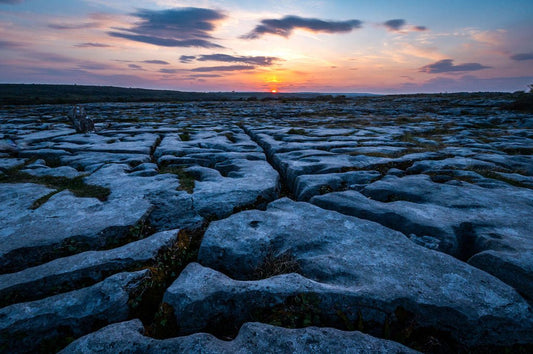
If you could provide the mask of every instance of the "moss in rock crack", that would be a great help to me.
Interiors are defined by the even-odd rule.
[[[38,208],[45,203],[54,195],[58,193],[59,191],[56,190],[34,201],[32,205],[31,204],[30,209],[34,210]]]
[[[510,178],[500,173],[514,173],[527,176],[527,172],[516,170],[508,170],[500,168],[493,169],[483,168],[470,168],[465,170],[473,172],[484,178],[500,181],[515,187],[533,189],[531,185],[527,184],[515,179]],[[435,173],[425,172],[426,175],[429,175],[433,182],[438,183],[444,183],[453,180],[462,181],[473,184],[476,184],[483,180],[478,177],[470,175],[465,175],[451,174],[447,171],[441,171],[443,172]]]
[[[152,207],[146,214],[133,225],[126,227],[121,228],[125,231],[117,232],[117,237],[108,238],[108,239],[102,249],[110,249],[143,239],[155,233],[156,231],[155,227],[150,224],[149,217],[154,208]]]
[[[234,136],[233,132],[227,132],[229,133],[225,133],[224,136],[232,143],[236,143],[237,141],[237,140]]]
[[[180,133],[178,134],[182,142],[183,141],[190,141],[191,138],[189,130],[185,129]]]
[[[296,258],[289,252],[284,253],[277,256],[273,251],[269,251],[263,260],[261,264],[254,270],[253,275],[253,279],[263,279],[278,275],[292,273],[299,273],[301,270]]]
[[[373,170],[377,171],[383,175],[387,174],[390,168],[394,168],[399,169],[405,171],[417,161],[413,160],[407,160],[405,161],[390,161],[385,163],[381,163],[373,164],[363,168],[359,167],[355,167],[351,166],[343,167],[340,172],[363,171]]]
[[[163,302],[159,307],[153,318],[152,323],[148,326],[147,326],[145,335],[155,338],[161,339],[175,337],[179,331],[179,327],[175,316],[175,312],[173,307],[167,303]]]
[[[172,283],[186,266],[197,259],[199,247],[208,224],[204,224],[200,228],[194,229],[183,229],[179,231],[177,240],[170,246],[160,250],[154,261],[149,265],[141,269],[149,269],[152,275],[150,280],[146,282],[143,286],[135,291],[130,298],[129,302],[131,310],[130,318],[138,318],[142,320],[146,327],[147,331],[146,335],[156,338],[168,338],[177,335],[177,325],[173,319],[173,311],[170,306],[161,302],[165,291]]]
[[[65,177],[47,176],[34,176],[15,169],[9,171],[3,175],[0,175],[0,183],[29,183],[40,184],[60,192],[64,190],[68,190],[78,197],[90,197],[99,199],[101,201],[106,201],[111,191],[108,188],[96,185],[86,184],[83,180],[84,176],[81,176],[70,179]],[[35,209],[46,202],[52,195],[50,194],[41,198],[35,202],[32,208]]]
[[[315,294],[309,293],[302,293],[287,297],[284,302],[267,309],[256,310],[252,314],[253,319],[273,325],[289,328],[301,328],[311,326],[322,326],[324,322],[321,317],[320,300]]]
[[[232,213],[233,214],[238,213],[242,211],[253,210],[266,210],[266,207],[271,200],[269,200],[260,195],[259,195],[253,203],[234,207]],[[217,218],[213,216],[214,220]]]
[[[287,134],[296,135],[305,135],[306,133],[305,129],[303,129],[291,128],[287,133]]]
[[[192,194],[194,189],[195,183],[195,179],[193,175],[187,172],[185,167],[170,166],[166,166],[159,169],[159,174],[169,173],[177,175],[179,180],[180,186],[176,189],[185,191],[190,194]]]
[[[321,185],[319,189],[319,194],[322,195],[327,194],[333,192],[334,192],[334,190],[331,186],[327,185]]]

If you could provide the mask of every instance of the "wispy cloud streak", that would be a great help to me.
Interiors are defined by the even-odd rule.
[[[280,61],[281,59],[277,57],[263,56],[236,56],[224,54],[209,54],[211,55],[189,56],[181,56],[179,60],[183,63],[189,63],[194,60],[203,62],[207,61],[211,61],[233,63],[242,63],[251,65],[264,66],[269,66],[273,65],[276,61]]]
[[[111,45],[99,43],[85,42],[87,43],[81,43],[73,45],[74,47],[81,48],[104,48],[111,47]]]
[[[192,69],[189,71],[196,72],[203,72],[222,71],[243,71],[252,70],[256,68],[254,66],[242,65],[231,65],[229,66],[220,66],[204,67],[200,67]]]

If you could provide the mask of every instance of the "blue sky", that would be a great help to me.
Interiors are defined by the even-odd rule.
[[[156,0],[151,1],[57,0],[0,0],[0,83],[54,83],[108,85],[199,91],[269,91],[374,92],[379,93],[524,90],[533,80],[533,1],[518,0],[498,1],[323,1],[319,0],[257,1],[243,0],[239,1],[207,0],[192,1]]]

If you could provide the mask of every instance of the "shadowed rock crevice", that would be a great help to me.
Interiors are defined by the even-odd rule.
[[[279,179],[278,192],[279,197],[286,197],[294,200],[294,193],[286,182],[286,177],[282,170],[275,162],[268,146],[262,140],[257,138],[257,137],[250,128],[242,124],[238,126],[250,137],[250,139],[253,141],[261,148],[266,158],[266,161],[271,165],[274,170],[276,170],[280,177]]]
[[[201,227],[194,229],[183,229],[178,232],[177,239],[170,245],[161,249],[151,264],[140,269],[149,269],[153,277],[142,288],[138,288],[130,301],[132,312],[131,318],[140,318],[147,328],[147,335],[156,338],[167,338],[175,334],[174,329],[176,325],[174,318],[169,316],[171,312],[170,306],[163,301],[163,297],[166,290],[176,279],[184,268],[190,263],[197,260],[198,252],[203,236],[209,224],[205,222]]]

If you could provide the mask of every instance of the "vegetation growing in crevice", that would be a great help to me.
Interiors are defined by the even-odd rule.
[[[178,232],[177,239],[172,245],[161,250],[158,254],[153,263],[142,269],[149,269],[152,275],[149,281],[141,288],[137,289],[130,298],[129,302],[131,310],[131,318],[140,318],[145,325],[146,329],[146,335],[156,338],[167,338],[177,335],[177,325],[175,322],[173,311],[169,305],[161,302],[165,291],[179,275],[186,265],[196,260],[198,256],[198,251],[204,234],[208,224],[206,223],[200,227],[195,229],[183,229]]]
[[[228,132],[223,135],[232,143],[236,143],[237,141],[237,140],[234,135],[233,132]]]
[[[178,134],[181,140],[182,141],[187,142],[185,141],[190,141],[191,137],[190,132],[187,128],[184,128],[182,132]]]
[[[263,260],[256,268],[253,273],[252,279],[263,279],[278,275],[292,273],[299,273],[301,270],[300,266],[297,261],[297,260],[290,252],[286,252],[278,255],[271,249],[267,254]]]
[[[38,208],[49,200],[51,197],[59,192],[58,190],[55,190],[38,199],[34,201],[30,207],[30,209],[34,210]]]
[[[456,170],[454,169],[437,172],[426,172],[425,174],[429,175],[433,182],[438,183],[444,183],[453,180],[462,181],[473,184],[480,184],[480,182],[486,182],[485,178],[491,180],[500,181],[515,187],[533,189],[533,186],[515,179],[510,178],[504,175],[504,173],[514,173],[525,176],[529,175],[523,171],[512,171],[501,168],[490,169],[486,168],[471,168],[463,171],[468,171],[473,172],[480,176],[472,175],[461,175],[453,172],[462,170]]]
[[[232,213],[233,214],[240,213],[238,212],[249,210],[266,210],[266,205],[273,200],[268,200],[263,197],[263,196],[259,195],[253,203],[234,207]],[[275,196],[274,199],[276,199]]]
[[[177,175],[179,180],[179,187],[176,189],[185,191],[190,194],[192,194],[194,189],[195,184],[195,180],[194,176],[190,173],[186,171],[186,167],[180,166],[167,166],[159,168],[159,173],[163,174],[165,173],[169,173]]]
[[[413,165],[416,161],[412,160],[407,160],[405,161],[390,161],[386,163],[374,164],[367,166],[363,168],[349,166],[341,168],[341,172],[360,171],[366,171],[373,170],[377,171],[383,175],[384,175],[392,168],[400,169],[404,171]]]
[[[255,320],[273,325],[289,328],[301,328],[311,326],[322,326],[324,322],[322,316],[322,311],[320,308],[320,300],[315,294],[309,293],[301,293],[286,297],[283,303],[275,305],[268,309],[259,309],[254,311],[250,317]]]
[[[291,128],[288,132],[287,130],[287,134],[296,135],[305,135],[306,132],[305,129],[303,129]]]
[[[0,176],[0,183],[31,183],[43,185],[50,188],[55,189],[59,192],[64,190],[68,190],[78,197],[98,198],[101,202],[106,200],[111,192],[109,188],[90,184],[86,184],[83,180],[84,176],[80,176],[70,179],[71,178],[52,176],[35,176],[22,172],[18,169],[12,169]],[[44,203],[48,199],[35,203],[33,208],[37,208]],[[49,199],[52,195],[48,195]]]

